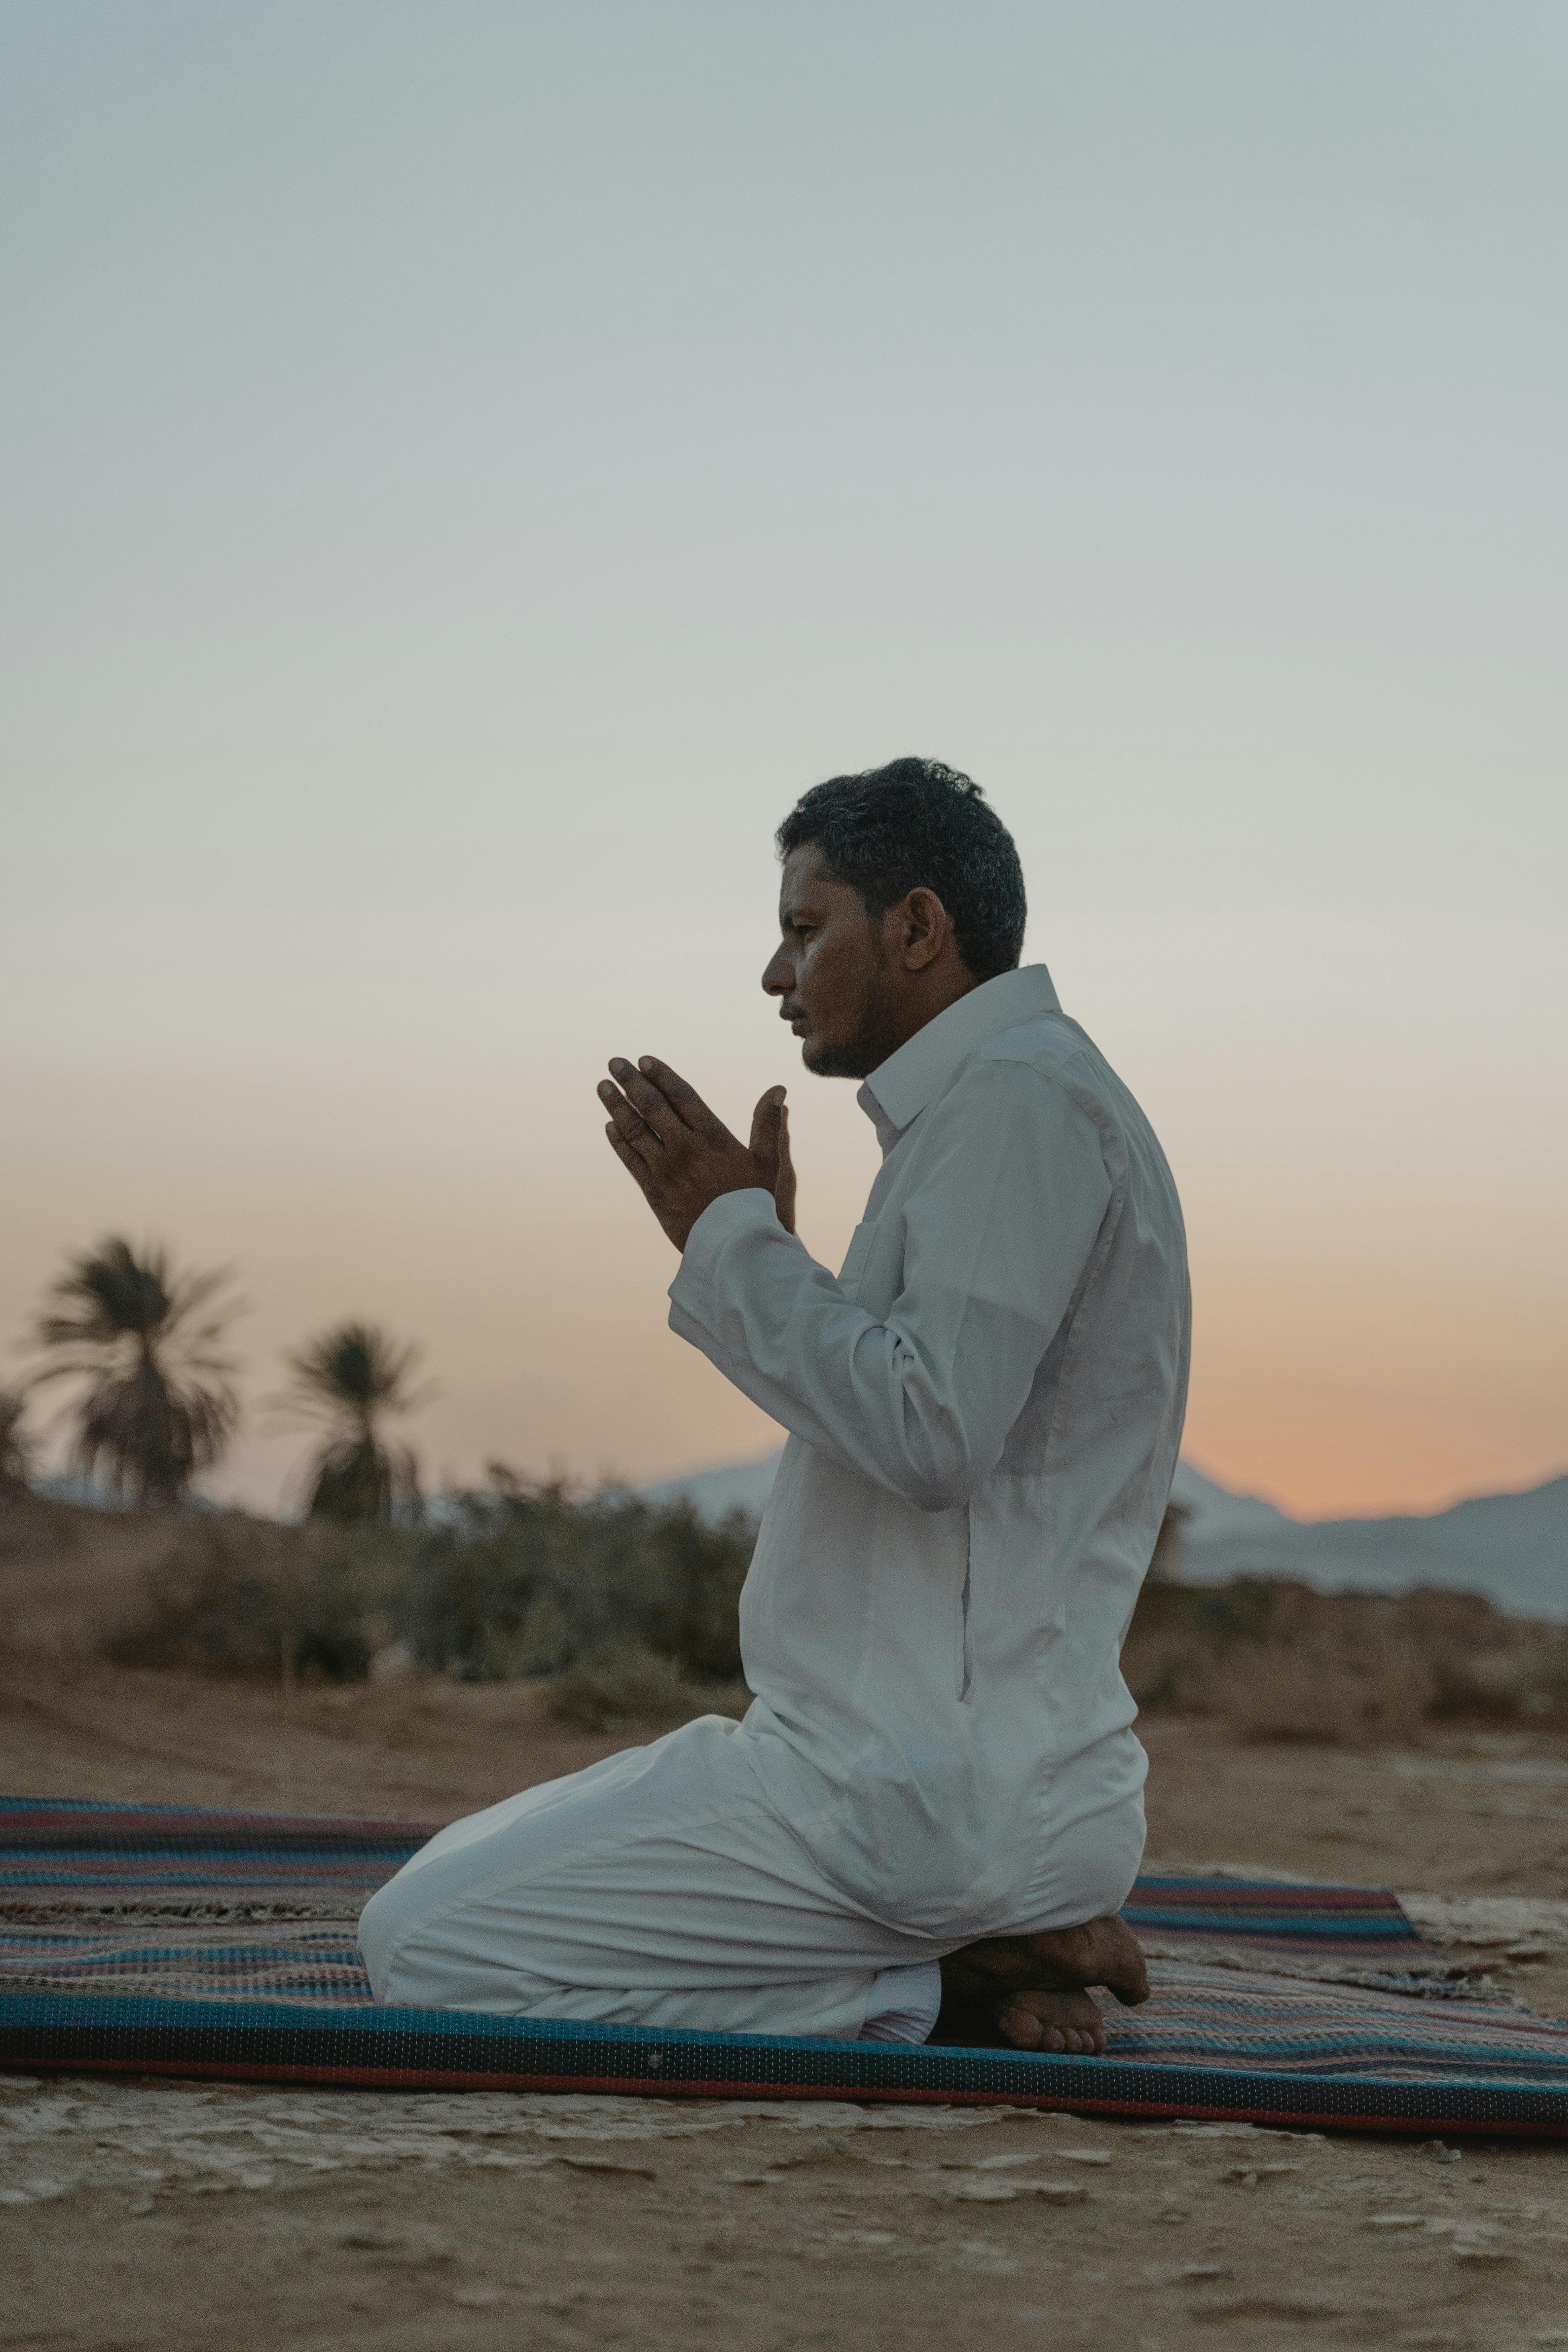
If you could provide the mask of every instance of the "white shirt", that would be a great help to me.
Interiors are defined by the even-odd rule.
[[[829,1877],[866,1907],[927,1936],[1001,1932],[1035,1916],[1050,1878],[1052,1841],[1096,1808],[1136,1796],[1144,1770],[1119,1653],[1165,1507],[1183,1430],[1191,1307],[1181,1211],[1168,1164],[1137,1103],[1058,1001],[1046,968],[1037,964],[984,982],[931,1022],[870,1075],[858,1098],[876,1127],[884,1160],[838,1276],[814,1261],[761,1189],[721,1195],[695,1223],[671,1290],[671,1325],[790,1433],[741,1601],[742,1656],[756,1700],[742,1728],[770,1800]]]

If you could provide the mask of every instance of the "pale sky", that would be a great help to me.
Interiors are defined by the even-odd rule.
[[[1,1347],[21,1335],[62,1252],[117,1228],[242,1268],[247,1429],[218,1488],[271,1501],[303,1444],[265,1420],[282,1349],[351,1311],[422,1340],[441,1393],[408,1430],[431,1474],[472,1475],[487,1457],[645,1477],[767,1450],[776,1431],[663,1327],[673,1255],[605,1143],[593,1087],[608,1053],[659,1051],[738,1125],[764,1085],[791,1080],[807,1244],[837,1264],[876,1161],[851,1087],[808,1079],[755,983],[774,929],[773,824],[807,783],[912,750],[968,768],[1016,834],[1032,894],[1028,947],[1154,1118],[1187,1204],[1197,1310],[1189,1450],[1211,1472],[1308,1513],[1428,1507],[1568,1466],[1568,978],[1563,895],[1568,13],[1552,0],[790,5],[275,0],[12,0],[0,20],[5,506]]]

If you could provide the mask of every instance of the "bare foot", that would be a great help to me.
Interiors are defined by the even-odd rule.
[[[1026,1990],[1010,1995],[995,2005],[991,2021],[1001,2039],[1013,2047],[1077,2054],[1102,2054],[1107,2045],[1103,2020],[1098,2004],[1088,1991],[1074,1993]]]
[[[1036,1935],[983,1939],[942,1961],[942,2007],[935,2039],[999,2042],[1008,2046],[1085,2054],[1103,2053],[1106,2039],[1100,2010],[1087,1990],[1091,1984],[1106,1987],[1122,2005],[1136,2006],[1149,1997],[1148,1977],[1141,1947],[1120,1916],[1109,1916],[1071,1928]]]

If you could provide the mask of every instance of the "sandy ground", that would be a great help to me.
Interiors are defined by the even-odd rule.
[[[1458,2151],[1342,2137],[1091,2123],[983,2111],[311,2092],[10,2076],[0,2084],[0,2347],[688,2347],[1093,2346],[1105,2352],[1199,2347],[1568,2347],[1568,2147],[1464,2143]],[[0,1567],[10,1633],[0,1652],[0,1786],[18,1791],[447,1817],[625,1744],[567,1734],[541,1721],[536,1692],[416,1684],[293,1694],[110,1669],[92,1660],[88,1636],[105,1599],[105,1561],[82,1562],[65,1542]],[[1453,1732],[1413,1748],[1361,1752],[1238,1746],[1203,1722],[1149,1721],[1151,1853],[1384,1885],[1440,1898],[1428,1915],[1532,2007],[1568,2016],[1568,1743],[1542,1737]],[[111,1547],[115,1585],[134,1567],[141,1538],[131,1528]]]

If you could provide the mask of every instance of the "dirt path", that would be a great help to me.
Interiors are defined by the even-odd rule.
[[[1493,2352],[1568,2344],[1568,2148],[1467,2143],[1453,2162],[1408,2143],[886,2108],[323,2093],[11,2077],[0,2083],[0,2347],[273,2352],[273,2347],[569,2347],[648,2352],[712,2342],[743,2352],[1094,2347],[1094,2352],[1186,2352],[1186,2347],[1450,2347]],[[568,1734],[542,1721],[536,1691],[416,1684],[295,1694],[108,1669],[72,1647],[66,1609],[32,1609],[26,1643],[0,1655],[0,1785],[19,1791],[447,1817],[626,1744]],[[1240,1747],[1200,1722],[1150,1722],[1152,1853],[1481,1898],[1568,1903],[1568,1747],[1543,1738],[1449,1735],[1415,1749],[1363,1752]],[[1495,1961],[1531,2005],[1568,2015],[1568,1940],[1555,1927],[1512,1941],[1545,1958]]]
[[[5,2176],[38,2200],[0,2213],[7,2345],[184,2347],[543,2346],[632,2352],[713,2342],[748,2352],[800,2347],[1081,2347],[1115,2352],[1202,2345],[1506,2347],[1560,2342],[1568,2254],[1560,2151],[1511,2147],[1443,2163],[1412,2147],[1268,2134],[1100,2126],[973,2112],[722,2107],[608,2102],[195,2090],[79,2083],[0,2085],[24,2157]]]

